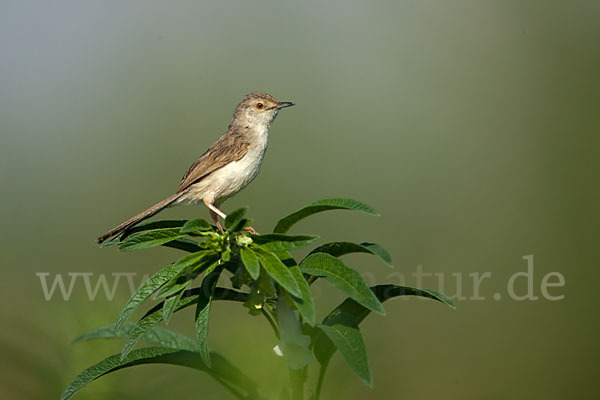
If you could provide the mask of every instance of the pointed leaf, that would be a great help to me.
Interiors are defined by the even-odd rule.
[[[302,293],[295,278],[289,270],[276,255],[271,252],[264,250],[258,246],[252,247],[259,259],[261,264],[265,270],[278,284],[295,297],[302,298]]]
[[[164,328],[156,326],[150,329],[142,336],[141,341],[148,342],[160,346],[183,350],[197,351],[197,345],[195,341],[188,337]],[[70,343],[75,343],[99,339],[123,339],[127,338],[129,334],[135,327],[136,323],[125,323],[122,328],[118,329],[113,325],[98,328],[77,337]]]
[[[204,278],[201,287],[201,291],[199,294],[195,316],[196,328],[196,337],[198,345],[199,353],[205,363],[209,366],[211,365],[210,355],[207,343],[209,322],[209,318],[212,300],[217,282],[223,269],[221,265]]]
[[[252,279],[256,280],[259,276],[260,272],[260,267],[258,259],[256,255],[253,250],[247,247],[240,247],[240,256],[243,263],[245,267]]]
[[[320,329],[339,351],[355,373],[369,386],[372,387],[372,379],[367,358],[366,349],[357,323],[351,314],[344,313],[340,313],[323,324],[317,325]],[[321,352],[315,348],[315,355]]]
[[[135,326],[129,333],[127,337],[128,338],[122,350],[122,355],[127,355],[138,341],[144,336],[146,332],[162,320],[163,316],[162,308],[164,307],[164,302],[161,302],[148,311],[135,325]],[[243,302],[247,301],[247,294],[226,288],[217,287],[212,300],[225,300]],[[195,288],[185,291],[182,297],[177,303],[174,312],[177,312],[187,307],[197,304],[199,295],[203,289],[201,288]]]
[[[197,242],[187,237],[183,237],[163,244],[161,246],[173,248],[181,250],[192,253],[201,250]]]
[[[135,233],[152,230],[167,228],[172,228],[183,227],[189,220],[160,220],[158,221],[153,221],[143,222],[131,228],[127,229],[126,234],[128,236]]]
[[[278,257],[288,268],[296,280],[302,294],[301,298],[289,296],[304,320],[304,322],[309,324],[310,326],[314,326],[315,322],[315,308],[314,301],[309,284],[302,273],[295,260],[287,251],[282,251],[275,253]]]
[[[189,285],[189,283],[218,261],[218,255],[210,253],[206,251],[201,251],[183,257],[178,263],[179,267],[183,266],[178,274],[173,277],[160,288],[154,298],[162,298],[167,297],[179,292]]]
[[[455,309],[453,302],[449,298],[436,291],[388,284],[374,286],[370,288],[376,296],[382,303],[389,299],[399,296],[410,295],[419,296],[433,299],[441,302]],[[330,325],[339,314],[352,315],[358,325],[371,311],[350,298],[348,298],[337,307],[323,320],[323,324]],[[313,338],[315,355],[321,366],[320,376],[324,377],[330,359],[336,351],[336,347],[329,338],[316,332],[316,337]],[[322,382],[322,377],[318,382]]]
[[[226,230],[236,232],[230,228],[235,227],[242,221],[242,220],[247,210],[247,208],[240,208],[230,213],[225,220],[225,226]]]
[[[125,251],[130,251],[147,248],[158,246],[183,237],[185,234],[180,233],[180,228],[163,228],[134,234],[126,238],[120,245],[120,250]]]
[[[285,265],[289,267],[296,265],[298,265],[295,260],[288,251],[277,251],[279,252],[274,252],[283,263]]]
[[[162,220],[158,221],[144,222],[139,224],[127,230],[120,235],[118,235],[109,240],[102,243],[100,247],[108,247],[113,245],[120,244],[127,237],[134,233],[162,228],[171,228],[180,227],[184,225],[188,220]]]
[[[200,249],[197,242],[186,237],[183,237],[161,244],[163,246],[177,249],[189,252],[195,252]],[[122,242],[120,237],[116,237],[108,241],[104,242],[99,246],[106,247],[121,244]]]
[[[232,232],[240,232],[245,228],[251,225],[253,221],[252,219],[242,218],[240,221],[235,224],[233,224],[229,231]]]
[[[110,356],[97,364],[88,368],[79,374],[61,395],[61,400],[69,399],[89,383],[102,376],[121,369],[142,364],[168,364],[184,366],[206,372],[215,378],[239,398],[253,398],[260,399],[264,398],[259,394],[257,385],[224,358],[217,353],[210,353],[213,364],[212,368],[208,368],[202,361],[197,353],[183,350],[176,350],[164,347],[146,347],[134,351],[126,358],[122,360],[118,354]]]
[[[389,299],[401,296],[416,296],[428,298],[438,301],[454,309],[455,307],[453,302],[443,294],[433,290],[427,289],[420,289],[411,287],[388,284],[374,286],[370,288],[380,302],[384,302]],[[359,324],[371,311],[350,298],[348,298],[337,307],[324,319],[324,324],[329,319],[340,313],[348,313],[354,316],[355,319]]]
[[[61,400],[65,400],[70,398],[77,392],[90,382],[108,373],[131,366],[149,363],[176,363],[166,361],[172,355],[186,352],[163,347],[152,347],[139,349],[133,352],[127,357],[123,359],[118,355],[110,356],[94,366],[88,368],[78,375],[64,392],[61,396]],[[209,369],[203,364],[198,362],[197,369],[204,371]]]
[[[317,201],[281,219],[277,224],[273,231],[275,233],[285,233],[294,225],[301,220],[311,215],[329,210],[353,210],[365,212],[371,214],[377,215],[377,212],[369,206],[356,200],[339,198],[334,198]]]
[[[137,307],[140,304],[145,300],[155,291],[172,278],[174,277],[183,269],[184,265],[178,264],[181,260],[177,262],[169,265],[156,273],[142,284],[130,298],[123,309],[115,325],[118,330]]]
[[[308,283],[304,277],[298,266],[289,267],[289,269],[296,281],[302,294],[300,299],[291,296],[292,301],[298,310],[304,321],[304,322],[314,327],[315,321],[315,307],[312,294]]]
[[[290,250],[305,246],[315,241],[319,236],[307,235],[296,235],[274,234],[265,234],[261,235],[252,235],[253,243],[260,244],[263,249],[274,252],[278,252]]]
[[[216,287],[215,292],[213,296],[213,300],[222,300],[240,302],[245,302],[248,297],[248,293],[246,293],[223,287]],[[180,311],[180,310],[189,306],[197,304],[198,300],[198,297],[202,291],[202,287],[198,287],[186,290],[185,290],[182,296],[182,301],[177,304],[181,305],[184,303],[182,307],[177,306],[174,312]],[[162,301],[146,312],[142,319],[160,310],[164,307],[164,301]],[[190,297],[193,298],[191,303],[184,302],[183,300]]]
[[[232,289],[221,287],[216,287],[215,291],[213,295],[213,300],[225,300],[230,301],[243,302],[247,301],[248,293],[240,292]],[[197,290],[198,288],[190,290],[193,294],[195,289]]]
[[[392,267],[392,262],[391,257],[385,249],[374,243],[363,243],[359,244],[348,242],[331,242],[318,247],[311,251],[309,255],[317,253],[326,253],[331,255],[337,257],[352,253],[366,253],[375,255],[382,259],[388,266]]]
[[[121,352],[121,358],[125,359],[135,345],[146,333],[150,329],[162,320],[163,316],[162,309],[158,309],[140,319],[136,324],[129,334],[126,342]],[[185,297],[178,301],[175,310],[176,311],[192,304],[197,301],[197,296],[191,296],[189,297]]]
[[[325,253],[317,253],[309,256],[301,262],[300,266],[301,272],[316,276],[324,276],[336,287],[344,292],[359,303],[369,309],[380,314],[385,314],[383,307],[377,298],[369,288],[361,276],[358,272],[346,266],[342,261],[337,258]]]
[[[187,255],[183,257],[176,261],[175,265],[177,269],[181,271],[186,268],[195,266],[206,257],[211,255],[208,251],[202,250]]]
[[[121,242],[121,236],[123,235],[118,235],[114,237],[101,243],[100,242],[100,247],[108,247],[120,244]]]
[[[182,227],[180,231],[182,233],[189,233],[209,231],[213,229],[208,222],[203,219],[198,218],[186,222]]]
[[[183,295],[185,290],[191,283],[191,281],[188,281],[185,287],[178,293],[166,299],[165,299],[162,310],[163,310],[163,320],[167,325],[170,319],[170,318],[174,312],[177,304],[181,299]]]

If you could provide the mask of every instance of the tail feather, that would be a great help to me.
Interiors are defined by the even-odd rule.
[[[177,193],[154,205],[142,212],[138,214],[112,229],[101,236],[97,240],[98,244],[102,243],[108,239],[132,227],[144,220],[151,217],[166,207],[170,205],[180,197],[183,193]]]

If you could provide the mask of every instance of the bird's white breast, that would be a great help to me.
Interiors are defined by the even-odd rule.
[[[226,199],[236,194],[250,183],[257,175],[260,169],[268,143],[268,128],[252,131],[253,136],[250,140],[251,143],[246,154],[240,160],[234,161],[210,174],[200,181],[190,187],[189,193],[185,200],[193,202],[197,202],[204,197],[210,202],[220,203]]]

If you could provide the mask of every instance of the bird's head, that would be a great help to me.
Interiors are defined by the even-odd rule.
[[[280,102],[272,96],[264,93],[255,92],[248,95],[239,103],[234,112],[232,123],[241,126],[247,126],[255,128],[268,127],[281,109],[287,107],[293,106],[295,103],[287,102]]]

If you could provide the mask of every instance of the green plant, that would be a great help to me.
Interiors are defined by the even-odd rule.
[[[76,338],[75,342],[101,338],[121,338],[126,340],[121,353],[109,357],[82,372],[63,393],[62,399],[66,400],[94,379],[120,369],[140,364],[165,363],[190,367],[207,373],[226,387],[238,399],[265,399],[258,385],[218,353],[208,349],[207,341],[211,302],[223,300],[239,302],[249,309],[250,315],[264,315],[279,341],[274,351],[286,360],[290,373],[290,384],[283,392],[289,391],[293,400],[304,399],[308,368],[314,355],[320,369],[312,399],[318,400],[328,364],[334,353],[338,350],[356,374],[368,385],[372,383],[366,351],[358,325],[372,311],[384,315],[383,302],[394,297],[408,295],[427,297],[454,307],[450,299],[435,291],[388,284],[368,287],[359,273],[345,265],[338,257],[351,253],[368,253],[376,256],[391,267],[391,259],[387,251],[373,243],[332,242],[316,247],[298,264],[288,251],[312,244],[318,237],[307,235],[287,235],[288,230],[299,221],[313,214],[328,210],[354,210],[375,214],[375,210],[360,202],[348,199],[329,199],[316,202],[281,219],[271,234],[253,235],[243,230],[250,222],[245,216],[245,208],[231,212],[225,221],[226,233],[221,233],[202,219],[149,222],[134,228],[103,246],[118,245],[121,250],[128,251],[158,246],[166,246],[183,250],[188,254],[157,272],[141,285],[128,301],[114,325],[97,329]],[[349,297],[330,312],[321,322],[317,324],[310,286],[318,278],[325,278]],[[195,305],[196,338],[192,339],[156,325],[162,321],[168,322],[173,313]],[[125,323],[133,311],[153,294],[160,301],[135,323]],[[217,286],[217,279],[224,273],[230,273],[232,288]],[[132,349],[139,341],[149,342],[154,346]],[[202,274],[203,278],[198,287],[191,288],[191,283]]]

